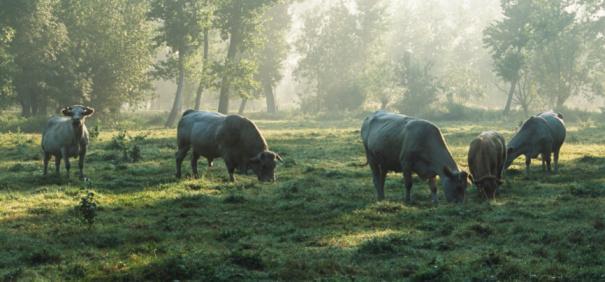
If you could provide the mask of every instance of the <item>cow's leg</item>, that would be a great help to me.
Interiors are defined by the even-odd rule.
[[[438,203],[437,193],[436,178],[436,177],[432,177],[428,179],[428,183],[431,191],[431,197],[433,205]]]
[[[411,203],[412,200],[411,195],[411,189],[413,184],[412,179],[412,175],[411,171],[405,171],[404,169],[403,173],[404,183],[406,191],[405,194],[405,198],[406,202]]]
[[[543,161],[546,165],[546,171],[550,173],[551,171],[551,154],[550,152],[546,154],[545,153],[545,157],[543,154]]]
[[[70,170],[71,166],[69,158],[69,152],[67,148],[63,148],[62,150],[61,148],[62,158],[64,159],[64,163],[66,171],[67,177],[71,176],[70,175]]]
[[[525,163],[526,165],[526,175],[529,175],[530,173],[531,156],[529,155],[524,156],[526,157]]]
[[[209,168],[213,166],[213,158],[207,158],[208,168],[209,166]]]
[[[87,149],[86,145],[80,147],[79,158],[78,169],[79,167],[79,175],[80,179],[84,179],[84,175],[83,171],[85,158],[87,150]]]
[[[559,155],[560,149],[556,149],[558,150],[555,150],[553,156],[554,154],[554,173],[557,174],[558,172],[559,165],[558,167]]]
[[[46,176],[48,172],[48,164],[51,157],[51,154],[47,152],[44,152],[44,170],[43,175],[45,175]]]
[[[235,180],[234,174],[235,170],[235,167],[230,167],[229,169],[228,167],[229,181],[234,182]]]
[[[382,170],[380,166],[375,164],[370,164],[370,167],[372,171],[373,178],[373,182],[377,194],[377,198],[379,201],[384,199],[384,185],[386,174],[382,172]]]
[[[233,182],[234,181],[235,181],[234,173],[236,168],[236,165],[231,161],[229,161],[225,159],[225,164],[227,168],[229,176],[229,181]]]
[[[55,165],[56,175],[59,176],[60,174],[60,166],[61,158],[61,154],[56,154],[55,156],[54,154],[55,160]]]
[[[176,157],[176,177],[179,178],[181,177],[181,169],[182,163],[184,159],[190,148],[189,144],[188,146],[184,146],[180,147],[175,155]]]
[[[193,149],[191,161],[191,165],[193,177],[197,179],[198,177],[198,168],[197,166],[199,157],[201,155],[194,150]]]
[[[544,154],[542,154],[542,162],[541,160],[542,166],[542,171],[544,171],[545,173],[546,169],[546,163]]]

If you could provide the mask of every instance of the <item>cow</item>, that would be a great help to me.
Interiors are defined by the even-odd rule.
[[[201,155],[207,159],[210,168],[215,158],[223,158],[227,168],[230,181],[235,181],[234,172],[236,168],[241,172],[246,173],[250,168],[255,173],[259,181],[275,181],[275,168],[278,161],[283,161],[279,154],[268,150],[268,146],[260,131],[252,121],[239,115],[224,115],[219,113],[191,110],[187,110],[183,114],[178,124],[177,133],[177,140],[178,150],[176,154],[176,177],[180,178],[182,161],[192,147],[192,155],[191,164],[193,177],[198,178],[197,162]]]
[[[507,145],[507,159],[504,168],[508,168],[517,157],[521,155],[525,155],[526,173],[529,176],[531,159],[536,158],[541,154],[542,160],[542,167],[544,171],[551,172],[551,154],[553,154],[554,160],[554,173],[558,173],[558,164],[560,149],[566,137],[566,130],[562,114],[549,111],[531,117],[523,123],[520,129],[513,137]]]
[[[384,200],[384,185],[387,172],[392,171],[403,173],[406,191],[405,198],[407,202],[411,202],[412,173],[416,173],[422,179],[427,180],[431,190],[433,203],[437,203],[437,190],[435,177],[439,176],[448,202],[463,202],[467,183],[467,173],[460,170],[449,151],[445,141],[438,127],[429,121],[403,115],[381,111],[377,111],[365,118],[361,128],[361,135],[368,163],[371,169],[378,200]]]
[[[95,113],[93,108],[80,105],[67,106],[61,110],[62,116],[56,116],[49,119],[43,132],[41,145],[44,153],[44,175],[47,175],[48,169],[48,163],[52,155],[55,159],[55,164],[56,174],[60,176],[60,161],[63,159],[68,178],[71,165],[68,158],[79,156],[79,176],[82,180],[85,177],[83,171],[85,158],[89,141],[89,135],[85,123],[85,119]]]
[[[471,181],[475,184],[480,193],[484,195],[489,200],[494,199],[498,186],[502,184],[502,173],[506,159],[506,145],[504,138],[498,133],[494,131],[487,131],[482,133],[473,139],[470,145],[468,155],[468,165],[470,172]]]

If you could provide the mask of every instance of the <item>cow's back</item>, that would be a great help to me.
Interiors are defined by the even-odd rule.
[[[408,116],[384,112],[385,111],[378,111],[364,119],[362,126],[361,135],[368,158],[368,162],[372,162],[383,167],[384,169],[397,171],[401,170],[401,163],[399,159],[403,141],[403,134],[406,124],[413,119]]]
[[[504,139],[501,135],[493,131],[488,131],[482,133],[471,142],[468,155],[468,160],[469,170],[475,179],[479,179],[486,176],[499,176],[503,168],[506,157],[506,147]]]
[[[551,133],[553,140],[553,145],[554,149],[560,148],[565,139],[566,135],[566,131],[564,122],[561,117],[561,115],[551,111],[542,113],[537,116],[543,118],[546,122]]]
[[[246,160],[254,156],[268,148],[266,141],[260,131],[252,121],[244,117],[237,115],[230,115],[225,117],[223,122],[217,130],[216,139],[223,154],[237,155],[238,157]]]
[[[177,133],[177,138],[180,146],[192,145],[194,151],[206,157],[219,157],[219,152],[216,137],[216,132],[225,119],[225,115],[218,113],[199,111],[188,111],[183,116],[179,122]]]

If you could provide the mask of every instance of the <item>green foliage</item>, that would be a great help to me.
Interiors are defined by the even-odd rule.
[[[603,46],[602,32],[597,31],[593,28],[599,25],[599,15],[592,1],[567,1],[563,0],[551,1],[534,0],[530,1],[522,1],[502,0],[502,7],[505,17],[489,26],[484,32],[484,44],[491,50],[495,72],[505,81],[510,82],[514,88],[524,76],[525,82],[517,88],[517,94],[509,92],[509,95],[516,95],[516,102],[526,111],[534,100],[534,91],[541,96],[548,106],[557,109],[563,109],[565,103],[570,97],[582,95],[592,97],[603,94],[602,67],[605,63],[605,58],[597,53],[602,54],[605,50]],[[535,86],[535,90],[526,88]]]
[[[301,54],[301,58],[296,67],[294,74],[299,82],[304,83],[307,87],[300,95],[302,109],[309,112],[328,111],[338,111],[356,109],[362,106],[365,101],[366,93],[365,85],[360,85],[352,82],[359,81],[373,81],[365,78],[364,68],[370,64],[373,53],[372,48],[378,46],[380,36],[384,30],[384,18],[385,8],[380,1],[376,2],[368,1],[355,1],[361,10],[354,14],[344,2],[337,2],[324,10],[309,12],[304,21],[304,28],[296,43],[297,51]]]
[[[94,225],[97,214],[98,207],[98,203],[94,197],[94,192],[88,192],[86,196],[81,198],[80,204],[75,208],[76,213],[82,222],[88,224],[89,227],[92,227]]]
[[[98,112],[108,111],[117,112],[124,102],[134,105],[146,97],[150,88],[148,72],[152,57],[151,26],[146,17],[148,6],[147,1],[110,0],[104,1],[37,0],[25,2],[1,2],[0,9],[6,14],[0,17],[0,28],[3,40],[0,40],[0,57],[2,68],[6,59],[3,50],[7,50],[13,62],[10,74],[11,88],[2,83],[3,97],[11,90],[22,109],[22,116],[46,115],[47,109],[75,103],[93,103]],[[6,81],[3,76],[0,81]]]
[[[108,148],[119,151],[122,155],[121,161],[131,162],[135,163],[140,161],[144,158],[142,156],[141,145],[144,144],[147,135],[143,134],[133,136],[129,135],[126,130],[122,130],[112,138],[111,142],[108,147]]]
[[[92,127],[89,131],[89,136],[91,140],[93,140],[97,139],[100,133],[100,127],[98,122],[97,122],[94,127]]]
[[[404,57],[400,71],[400,84],[405,89],[404,94],[396,106],[400,112],[412,115],[418,115],[422,116],[434,109],[437,99],[439,93],[442,88],[440,81],[432,75],[431,71],[432,65],[428,63],[419,62],[409,55]]]
[[[0,109],[7,107],[14,102],[14,93],[12,79],[15,71],[15,67],[13,55],[9,51],[9,43],[13,40],[14,34],[14,29],[8,26],[4,26],[4,27],[0,25]]]

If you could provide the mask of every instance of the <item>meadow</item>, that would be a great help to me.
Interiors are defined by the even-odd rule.
[[[326,121],[296,119],[256,121],[272,149],[285,159],[277,168],[277,183],[260,183],[251,175],[237,175],[234,183],[229,183],[222,159],[208,170],[205,159],[200,159],[201,179],[190,178],[189,156],[184,163],[185,179],[174,178],[175,129],[131,125],[126,132],[103,127],[91,142],[85,167],[86,181],[80,181],[72,167],[72,177],[50,175],[43,176],[39,133],[0,132],[0,278],[4,280],[181,280],[192,279],[219,281],[248,280],[482,280],[605,280],[605,127],[585,122],[568,122],[568,137],[562,149],[559,175],[545,175],[536,159],[530,177],[523,173],[523,159],[515,160],[495,201],[486,203],[473,187],[469,187],[465,203],[460,205],[447,204],[439,185],[439,205],[431,204],[428,185],[415,177],[412,193],[414,201],[408,204],[403,201],[404,190],[400,174],[389,174],[386,185],[386,201],[377,202],[369,167],[360,165],[366,162],[358,130],[362,119],[349,118],[341,120]],[[509,139],[515,131],[516,122],[450,122],[437,122],[458,164],[466,170],[466,156],[470,140],[483,130],[496,129]],[[93,192],[98,205],[94,224],[84,223],[76,209],[87,192]],[[123,144],[137,145],[139,153],[123,155]]]

